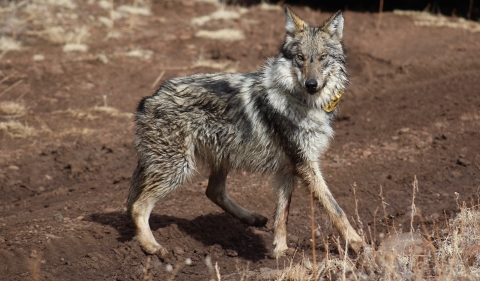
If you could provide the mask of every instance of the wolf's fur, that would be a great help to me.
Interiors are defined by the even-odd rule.
[[[206,195],[221,208],[248,225],[261,226],[266,224],[267,218],[242,207],[227,196],[225,188],[226,178],[229,171],[236,170],[274,174],[277,199],[275,218],[274,256],[279,257],[287,250],[286,235],[286,223],[290,202],[296,179],[301,179],[308,189],[313,191],[335,226],[351,248],[357,251],[361,246],[362,240],[348,222],[347,217],[335,201],[328,188],[320,171],[319,158],[326,149],[333,134],[331,125],[336,111],[329,113],[321,109],[336,95],[343,91],[347,82],[344,51],[342,45],[343,16],[339,11],[321,26],[312,28],[286,7],[286,25],[287,33],[279,55],[269,59],[263,69],[257,72],[242,74],[202,74],[172,79],[164,83],[153,96],[143,98],[138,106],[136,117],[137,127],[135,143],[138,153],[138,165],[131,180],[128,208],[136,226],[137,239],[145,252],[162,256],[167,255],[167,250],[155,241],[148,222],[151,211],[155,203],[189,179],[195,170],[197,159],[205,161],[211,170]]]

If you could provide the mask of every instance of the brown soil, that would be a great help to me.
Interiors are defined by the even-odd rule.
[[[262,65],[265,57],[275,54],[283,38],[283,11],[268,11],[252,6],[239,20],[210,22],[204,28],[213,30],[228,27],[244,30],[246,40],[229,42],[195,38],[194,34],[200,28],[190,26],[190,19],[213,12],[216,8],[210,4],[187,1],[162,1],[153,3],[153,17],[139,17],[116,23],[115,28],[123,31],[123,38],[106,40],[107,27],[92,28],[88,53],[62,53],[62,47],[28,33],[17,35],[27,49],[19,52],[7,52],[0,61],[0,80],[9,75],[14,75],[0,85],[0,93],[21,80],[18,85],[0,95],[1,101],[15,101],[26,106],[26,112],[14,119],[36,131],[29,135],[20,132],[15,136],[0,129],[0,273],[2,280],[138,280],[143,278],[145,266],[154,280],[165,280],[174,273],[167,271],[167,262],[177,268],[189,257],[192,265],[181,267],[174,280],[210,280],[215,274],[206,264],[207,257],[217,264],[224,280],[240,280],[241,274],[258,275],[262,268],[283,268],[292,258],[273,260],[267,257],[272,248],[271,222],[262,230],[245,226],[210,202],[205,195],[206,177],[202,175],[157,204],[151,219],[151,227],[158,241],[173,252],[172,258],[164,262],[143,253],[133,238],[133,226],[125,212],[128,182],[137,160],[132,143],[134,128],[132,115],[140,98],[153,92],[152,83],[165,70],[162,79],[216,70],[207,67],[189,68],[199,57],[236,66],[238,71],[252,71]],[[480,178],[480,34],[458,29],[417,27],[410,18],[385,13],[377,29],[377,15],[345,12],[345,40],[352,83],[341,104],[341,111],[335,126],[336,136],[321,164],[333,195],[349,216],[355,217],[355,203],[352,188],[355,184],[359,216],[368,237],[380,237],[379,232],[409,230],[414,176],[420,184],[414,203],[429,230],[455,215],[462,201],[470,202],[478,199]],[[242,173],[229,176],[229,193],[241,204],[271,218],[274,208],[269,178]],[[293,198],[288,228],[290,245],[297,249],[296,259],[311,254],[309,196],[299,187]],[[319,239],[336,236],[321,209],[317,207],[316,222],[321,229]],[[310,22],[319,23],[329,15],[298,6],[295,11]],[[124,54],[134,48],[153,50],[153,56],[148,59],[128,57]],[[318,260],[325,254],[322,241],[317,244]],[[32,62],[33,54],[44,54],[45,61]],[[78,14],[98,13],[90,5]],[[113,113],[97,107],[106,105],[119,110]],[[108,64],[97,60],[98,53],[108,57]],[[6,122],[13,118],[2,115],[0,121]],[[166,69],[173,66],[186,66],[179,70]],[[381,189],[385,203],[385,214],[382,207]]]

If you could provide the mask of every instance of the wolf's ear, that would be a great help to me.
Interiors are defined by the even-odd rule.
[[[287,32],[293,35],[302,32],[306,29],[307,25],[307,23],[301,19],[295,14],[287,7],[285,7],[286,23],[286,28]]]
[[[344,20],[341,10],[332,15],[324,24],[323,23],[322,30],[328,33],[332,36],[334,36],[341,40],[343,36],[343,32]]]

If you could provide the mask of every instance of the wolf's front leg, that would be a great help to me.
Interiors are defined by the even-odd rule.
[[[274,239],[273,246],[274,244],[273,257],[278,258],[284,254],[289,250],[287,244],[287,232],[286,225],[288,218],[290,204],[295,182],[295,178],[293,175],[277,174],[275,177],[275,190],[277,198],[277,202],[275,215],[274,230]]]
[[[363,245],[363,241],[362,239],[353,228],[349,222],[345,214],[333,197],[322,175],[317,162],[311,162],[298,169],[298,173],[304,181],[308,189],[313,191],[315,197],[319,200],[321,205],[323,206],[336,229],[338,230],[341,236],[348,244],[351,249],[357,253],[359,252]]]

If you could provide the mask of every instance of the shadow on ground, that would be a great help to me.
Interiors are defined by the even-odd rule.
[[[219,248],[218,245],[229,253],[234,255],[238,254],[238,257],[254,262],[264,259],[268,252],[264,240],[261,235],[254,233],[252,228],[245,225],[231,216],[225,213],[219,214],[211,214],[199,216],[192,220],[170,216],[152,214],[150,218],[150,226],[157,240],[160,244],[168,240],[178,240],[177,244],[185,246],[194,245],[195,243],[192,238],[207,247],[211,246]],[[114,212],[110,213],[92,213],[88,220],[104,225],[108,225],[116,229],[119,233],[118,242],[124,242],[132,240],[134,236],[134,226],[130,218],[126,213],[120,212]]]

